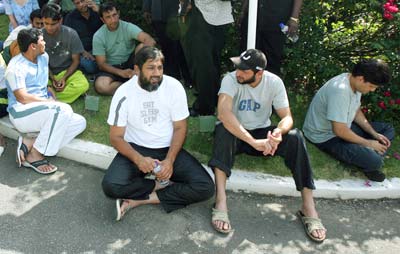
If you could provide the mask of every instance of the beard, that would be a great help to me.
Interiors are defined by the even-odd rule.
[[[155,91],[158,89],[161,84],[163,79],[161,75],[159,78],[159,81],[155,83],[153,83],[149,80],[151,80],[152,77],[150,77],[150,79],[146,79],[142,73],[140,73],[139,78],[139,84],[141,88],[145,90],[150,92]]]
[[[255,83],[256,77],[255,73],[252,77],[246,80],[242,80],[240,81],[237,77],[237,82],[240,84],[244,85],[253,83],[254,81]]]

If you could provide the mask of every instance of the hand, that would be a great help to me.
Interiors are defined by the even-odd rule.
[[[95,57],[93,55],[86,51],[84,51],[83,50],[82,55],[85,59],[89,59],[90,60],[95,61]]]
[[[271,134],[271,131],[268,132],[267,137],[268,141],[272,148],[271,153],[270,153],[272,157],[274,155],[279,145],[282,140],[282,138],[281,129],[277,128],[275,128]]]
[[[156,167],[157,163],[161,163],[159,161],[154,159],[150,157],[142,157],[138,163],[136,163],[138,169],[144,173],[151,173],[155,167]]]
[[[250,144],[255,150],[263,152],[268,148],[268,144],[267,146],[268,140],[266,139],[257,139],[255,140]]]
[[[387,146],[380,143],[379,141],[375,140],[368,140],[368,147],[369,147],[373,149],[381,155],[383,155],[386,151],[388,147]]]
[[[387,137],[383,135],[378,133],[376,137],[374,138],[380,143],[384,145],[388,148],[391,146],[391,142]]]
[[[298,22],[295,21],[291,19],[289,19],[289,21],[287,23],[288,28],[288,32],[289,36],[292,36],[298,33],[298,30],[299,26]]]
[[[50,86],[48,86],[48,93],[49,97],[48,99],[52,101],[55,101],[56,99],[56,97],[54,89]]]
[[[63,78],[62,78],[58,81],[56,81],[56,86],[54,87],[57,92],[61,92],[65,89],[66,83],[65,79]]]
[[[130,69],[123,69],[125,70],[120,70],[119,72],[119,76],[123,77],[124,78],[132,78],[134,74],[134,70]]]
[[[146,11],[143,13],[143,17],[146,23],[150,25],[152,23],[151,14],[151,13]]]
[[[173,171],[173,162],[167,158],[160,162],[161,168],[162,170],[157,174],[156,175],[157,178],[161,180],[167,180],[171,178]]]
[[[92,9],[94,12],[98,12],[99,10],[99,6],[92,0],[87,0],[87,7]]]

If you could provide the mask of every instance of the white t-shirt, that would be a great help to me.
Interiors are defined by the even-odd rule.
[[[223,93],[229,95],[233,100],[233,106],[232,111],[244,128],[250,130],[267,127],[271,125],[270,117],[272,113],[272,106],[276,109],[286,108],[289,107],[289,103],[285,87],[281,79],[276,75],[267,71],[264,71],[262,79],[258,85],[254,88],[249,85],[239,84],[236,79],[236,71],[229,73],[223,78],[219,94]]]
[[[141,88],[138,82],[138,77],[135,76],[118,88],[112,100],[108,120],[108,124],[112,126],[126,127],[124,137],[125,141],[149,148],[162,148],[170,146],[173,134],[173,122],[183,120],[189,116],[186,94],[184,89],[180,82],[171,77],[164,75],[163,80],[159,88],[155,91],[149,92]]]
[[[195,0],[195,4],[202,14],[207,23],[216,26],[228,24],[234,22],[234,20],[232,14],[232,8],[231,3],[230,1],[212,0]]]

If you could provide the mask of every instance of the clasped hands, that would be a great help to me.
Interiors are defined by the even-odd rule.
[[[263,152],[264,157],[265,156],[269,155],[274,156],[275,153],[279,145],[282,140],[282,135],[280,129],[277,128],[272,131],[268,131],[266,139],[259,139],[255,140],[253,147],[257,150]]]
[[[167,180],[171,178],[173,171],[173,164],[171,160],[166,158],[162,161],[149,157],[142,157],[140,161],[137,163],[138,169],[144,173],[152,173],[153,169],[159,164],[161,167],[161,171],[155,175],[158,179],[163,180]]]

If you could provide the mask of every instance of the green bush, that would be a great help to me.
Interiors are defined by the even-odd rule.
[[[285,50],[286,56],[283,65],[283,78],[288,89],[304,98],[307,104],[315,93],[317,89],[329,79],[343,72],[349,71],[356,62],[363,58],[380,58],[388,62],[392,70],[393,79],[390,87],[363,97],[362,103],[368,115],[374,120],[383,120],[395,123],[399,128],[399,104],[390,104],[400,98],[400,90],[398,84],[400,80],[399,74],[400,60],[400,14],[396,13],[393,19],[388,20],[383,17],[385,0],[344,0],[328,1],[315,0],[311,1],[304,1],[300,21],[300,40],[294,44],[288,44]],[[141,8],[143,0],[116,0],[120,7],[122,18],[137,24],[145,30],[151,33],[151,28],[143,21]],[[232,66],[228,58],[239,53],[239,42],[240,38],[238,28],[232,24],[227,31],[227,39],[225,48],[222,54],[222,72],[228,71]],[[234,8],[233,15],[237,19],[241,10],[241,0],[232,0]],[[391,97],[383,96],[386,89],[391,92]],[[384,101],[387,107],[379,107]]]

